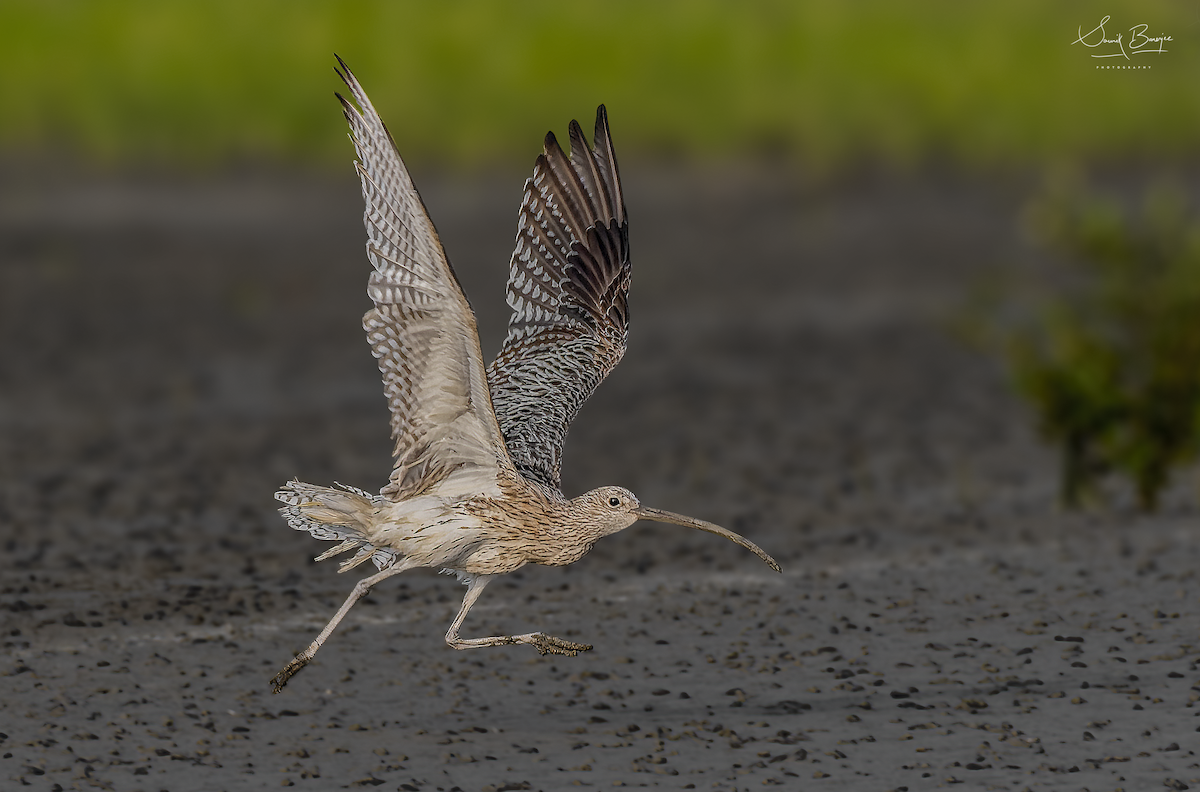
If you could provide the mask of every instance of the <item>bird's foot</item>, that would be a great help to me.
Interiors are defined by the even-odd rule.
[[[530,643],[538,650],[541,655],[552,654],[575,656],[580,652],[592,650],[593,646],[589,644],[577,643],[535,632],[531,637]]]
[[[273,693],[278,694],[287,683],[289,679],[310,662],[310,657],[306,654],[302,653],[294,658],[278,673],[270,680],[273,687]]]

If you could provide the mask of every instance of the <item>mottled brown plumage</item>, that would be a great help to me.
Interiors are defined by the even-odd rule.
[[[593,148],[572,120],[569,158],[550,133],[525,188],[506,296],[513,313],[503,350],[488,369],[483,366],[475,319],[392,138],[351,71],[339,60],[353,103],[339,95],[357,152],[371,274],[367,291],[374,304],[362,322],[380,369],[391,416],[395,467],[379,496],[345,485],[332,488],[291,481],[275,494],[291,527],[337,543],[316,560],[355,550],[340,572],[371,560],[379,571],[361,581],[317,638],[271,680],[277,693],[309,661],[352,606],[381,580],[411,568],[428,567],[455,572],[468,590],[445,639],[456,649],[526,643],[542,652],[572,655],[592,647],[539,633],[466,639],[459,637],[460,624],[488,581],[530,563],[560,566],[578,561],[599,540],[643,519],[680,524],[718,534],[751,550],[778,572],[779,565],[755,544],[717,525],[643,506],[632,493],[620,487],[602,487],[568,500],[560,490],[561,453],[567,432],[580,407],[623,356],[627,342],[630,271],[627,218],[605,107],[598,108]]]

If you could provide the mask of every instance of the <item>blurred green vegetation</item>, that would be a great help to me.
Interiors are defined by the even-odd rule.
[[[1044,436],[1060,446],[1062,457],[1062,493],[1065,504],[1074,508],[1099,493],[1098,485],[1109,474],[1119,474],[1133,482],[1141,508],[1153,511],[1173,469],[1194,460],[1200,450],[1200,211],[1191,217],[1181,189],[1162,184],[1147,192],[1140,213],[1124,211],[1114,199],[1085,194],[1081,188],[1059,186],[1034,203],[1029,216],[1040,237],[1069,264],[1068,277],[1046,298],[1036,318],[1000,334],[1018,388],[1034,404]]]
[[[379,0],[209,0],[189,3],[154,0],[4,0],[0,13],[0,153],[54,155],[66,151],[97,162],[212,165],[248,157],[341,164],[348,157],[343,124],[329,93],[339,86],[331,70],[335,51],[344,57],[372,95],[405,153],[456,165],[529,159],[545,129],[563,130],[571,116],[589,122],[596,103],[607,102],[623,153],[694,157],[781,154],[821,169],[872,159],[901,165],[937,160],[991,167],[1069,157],[1089,159],[1168,158],[1195,154],[1200,136],[1198,17],[1195,5],[1177,0],[1115,0],[1109,3],[1032,0],[993,2],[717,2],[713,0],[612,1],[601,4],[460,0],[426,3]],[[1147,70],[1097,70],[1102,62],[1072,40],[1110,14],[1110,34],[1140,23],[1174,38],[1165,55],[1137,55],[1130,64],[1153,66]]]

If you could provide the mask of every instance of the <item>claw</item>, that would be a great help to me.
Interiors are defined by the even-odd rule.
[[[541,655],[552,654],[575,656],[579,652],[593,650],[593,645],[573,642],[539,633],[534,637],[533,644]]]
[[[273,687],[273,693],[278,695],[287,683],[289,679],[310,662],[310,658],[303,655],[298,655],[270,680]]]

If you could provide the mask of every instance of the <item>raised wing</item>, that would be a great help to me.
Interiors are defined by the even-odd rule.
[[[622,357],[626,348],[630,267],[627,223],[618,168],[603,104],[597,110],[593,149],[589,147],[578,122],[571,121],[569,160],[551,132],[525,188],[507,289],[507,302],[513,311],[505,344],[487,372],[494,407],[512,462],[528,478],[559,490],[562,447],[570,425],[582,405]]]
[[[362,323],[381,372],[390,411],[396,464],[388,484],[380,494],[397,501],[429,491],[452,476],[468,476],[465,488],[493,486],[500,467],[510,465],[490,401],[474,316],[451,267],[424,206],[389,133],[353,74],[339,58],[340,74],[361,111],[338,94],[351,129],[365,204],[364,223],[368,237],[366,252],[373,267],[367,291],[376,306],[365,314]]]

